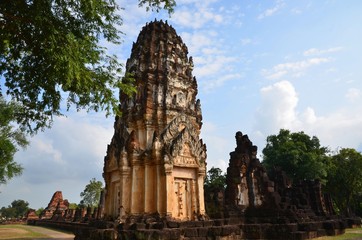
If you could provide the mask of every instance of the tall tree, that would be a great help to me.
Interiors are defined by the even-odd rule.
[[[7,208],[3,207],[0,209],[1,215],[7,218],[23,217],[26,213],[29,208],[29,203],[23,200],[14,200]]]
[[[325,182],[329,165],[327,153],[330,151],[325,147],[321,147],[319,140],[316,136],[311,137],[303,132],[299,132],[293,133],[288,130],[281,129],[278,135],[271,135],[267,137],[267,144],[263,151],[263,159],[262,163],[269,171],[276,167],[280,167],[292,180],[315,179],[319,179],[323,182]]]
[[[102,40],[115,44],[120,44],[120,32],[118,28],[122,23],[122,17],[118,14],[119,8],[115,0],[1,0],[0,4],[0,79],[5,79],[5,88],[0,84],[0,92],[6,90],[6,94],[23,105],[25,111],[15,119],[27,128],[30,132],[34,132],[45,127],[50,126],[53,116],[62,115],[61,103],[64,98],[68,109],[72,104],[78,109],[96,110],[104,110],[109,114],[114,112],[118,113],[118,99],[114,93],[114,88],[120,88],[123,92],[131,94],[135,91],[130,78],[121,78],[121,64],[114,55],[109,55],[106,48],[100,44]],[[157,11],[163,8],[171,13],[175,5],[175,0],[139,0],[139,5]]]
[[[332,166],[328,174],[328,181],[326,187],[327,192],[329,192],[341,213],[348,215],[352,214],[355,210],[361,211],[360,206],[362,194],[362,154],[354,149],[343,148],[338,151],[338,153],[332,156]]]
[[[17,103],[13,102],[6,102],[0,95],[0,185],[5,183],[12,178],[21,174],[23,168],[19,164],[14,161],[14,156],[17,151],[19,147],[25,147],[29,144],[24,133],[21,128],[15,128],[13,121],[16,115],[22,112],[22,108]]]
[[[80,193],[80,195],[82,198],[81,204],[84,205],[92,206],[93,207],[98,205],[100,199],[100,195],[103,187],[103,183],[100,181],[98,181],[94,178],[93,177],[90,181],[90,183],[86,185],[84,191]]]
[[[222,174],[222,170],[219,168],[212,167],[207,173],[204,184],[205,190],[209,190],[208,191],[224,189],[225,188],[226,180],[226,175],[224,174]]]
[[[204,184],[204,189],[205,207],[207,212],[210,217],[215,218],[219,218],[223,216],[223,193],[225,188],[226,182],[226,176],[225,172],[223,175],[221,168],[211,167],[207,173]]]
[[[11,203],[11,207],[15,209],[16,218],[17,217],[21,217],[25,215],[29,208],[29,203],[27,201],[21,200],[15,200]]]
[[[121,32],[117,29],[122,23],[122,18],[118,13],[119,7],[114,0],[0,0],[0,133],[0,183],[4,183],[12,177],[20,174],[22,170],[21,166],[13,161],[14,153],[18,150],[17,146],[23,147],[28,144],[25,138],[24,132],[35,133],[39,130],[51,126],[53,117],[63,114],[61,103],[65,102],[69,111],[70,106],[75,105],[76,109],[99,110],[105,110],[107,115],[114,113],[119,114],[118,104],[119,100],[114,94],[114,89],[118,88],[125,93],[131,94],[135,92],[131,76],[121,77],[121,64],[115,56],[107,54],[107,50],[100,42],[105,41],[119,45]],[[175,0],[139,0],[139,6],[146,6],[146,10],[154,10],[158,11],[163,8],[172,14],[175,4]],[[17,125],[20,129],[16,130],[11,126]],[[8,110],[16,106],[16,111]]]

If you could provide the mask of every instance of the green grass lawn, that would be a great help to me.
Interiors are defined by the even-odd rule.
[[[315,240],[359,240],[357,239],[361,240],[362,238],[362,228],[355,228],[353,229],[346,229],[346,230],[345,234],[336,236],[330,236],[315,238]]]
[[[25,225],[19,224],[11,224],[9,225],[0,225],[0,239],[24,239],[43,238],[47,238],[49,237],[45,235],[37,232],[35,232],[30,229]]]

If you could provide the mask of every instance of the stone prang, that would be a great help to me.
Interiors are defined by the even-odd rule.
[[[192,74],[193,66],[192,58],[187,56],[188,52],[187,47],[171,26],[161,21],[156,21],[148,24],[143,28],[136,42],[133,46],[131,55],[127,62],[126,73],[134,79],[137,91],[132,97],[121,91],[120,96],[122,116],[116,118],[114,127],[115,132],[107,151],[104,163],[104,177],[106,184],[104,213],[106,218],[114,219],[137,215],[156,213],[163,217],[168,217],[181,220],[190,220],[202,217],[205,213],[203,184],[206,171],[206,148],[199,136],[202,123],[200,101],[196,99],[197,91],[197,83]]]

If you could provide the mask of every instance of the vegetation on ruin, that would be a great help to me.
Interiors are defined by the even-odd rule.
[[[19,147],[24,148],[29,144],[24,133],[21,128],[15,128],[12,123],[13,119],[17,116],[22,113],[22,109],[20,105],[15,102],[6,102],[3,97],[0,96],[0,185],[5,183],[12,178],[21,174],[23,169],[19,164],[14,161],[14,154],[18,151]]]
[[[101,192],[103,188],[103,183],[100,181],[98,181],[94,178],[92,178],[89,183],[89,184],[86,185],[84,191],[80,193],[80,195],[82,198],[82,199],[80,204],[83,205],[88,206],[95,207],[98,205],[100,198]]]

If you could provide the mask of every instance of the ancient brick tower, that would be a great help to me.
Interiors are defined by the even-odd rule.
[[[137,41],[133,46],[131,55],[127,62],[126,71],[133,74],[136,82],[137,92],[132,98],[120,92],[122,117],[116,118],[114,135],[108,147],[104,165],[104,178],[106,183],[105,204],[105,216],[113,218],[154,213],[182,220],[191,220],[205,213],[203,184],[206,171],[206,147],[199,138],[202,117],[200,107],[200,102],[196,99],[197,91],[197,81],[192,75],[193,65],[192,58],[187,57],[188,51],[186,46],[171,26],[161,21],[156,21],[148,24],[144,27],[138,37]]]

